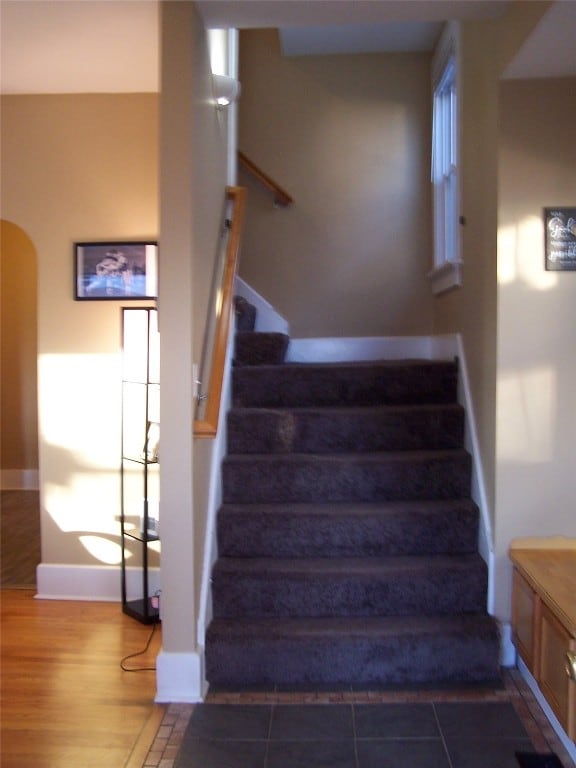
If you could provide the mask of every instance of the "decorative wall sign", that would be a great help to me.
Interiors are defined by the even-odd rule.
[[[156,242],[107,242],[75,243],[75,300],[107,300],[153,299],[157,297],[157,261],[158,247]]]
[[[555,271],[563,271],[576,270],[576,207],[568,208],[544,208],[545,238],[545,262],[546,270]]]

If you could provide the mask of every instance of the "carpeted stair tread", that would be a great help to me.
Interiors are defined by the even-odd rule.
[[[277,366],[283,364],[290,339],[286,334],[275,332],[262,332],[242,331],[235,334],[234,365],[238,367],[243,366],[262,366],[266,365]]]
[[[375,616],[469,612],[483,612],[488,577],[485,564],[478,554],[467,555],[372,558],[306,558],[302,559],[242,558],[219,558],[213,572],[214,611],[217,617],[346,616]]]
[[[464,435],[464,410],[459,404],[451,403],[418,405],[338,407],[334,406],[299,408],[234,408],[228,412],[228,453],[248,453],[329,452],[436,449],[461,447]]]
[[[480,568],[484,573],[485,563],[477,553],[461,555],[397,556],[382,558],[353,557],[347,558],[332,557],[318,558],[220,558],[214,568],[214,574],[227,573],[264,573],[271,576],[291,574],[306,580],[316,575],[332,577],[337,576],[376,574],[393,577],[404,574],[429,574],[442,569],[457,572],[471,568]]]
[[[498,635],[495,621],[484,613],[440,616],[365,617],[286,619],[214,619],[208,629],[207,642],[212,651],[207,657],[207,679],[214,685],[300,684],[307,683],[401,684],[443,682],[481,682],[498,679]]]
[[[267,364],[259,357],[257,333],[245,336],[254,349],[232,371],[232,407],[228,419],[228,453],[222,464],[222,502],[217,521],[218,557],[212,571],[213,617],[206,634],[206,677],[210,684],[223,686],[329,684],[377,685],[482,682],[498,678],[499,641],[496,621],[486,614],[488,568],[478,553],[479,510],[470,497],[472,458],[464,448],[464,411],[458,403],[458,361],[398,360],[355,363]]]
[[[291,502],[330,501],[372,501],[445,498],[460,498],[466,496],[469,490],[471,467],[470,455],[464,450],[415,451],[351,454],[264,454],[230,455],[223,461],[223,497],[225,502],[246,502],[263,503],[279,501]]]
[[[425,403],[453,403],[457,401],[457,364],[452,362],[407,360],[363,363],[329,363],[307,364],[286,363],[280,367],[273,365],[249,366],[235,370],[233,384],[233,406],[249,407],[306,406],[408,404]]]
[[[339,556],[343,557],[412,554],[464,553],[477,551],[478,509],[470,499],[354,503],[345,502],[325,503],[224,504],[218,513],[218,550],[221,557],[308,557]]]

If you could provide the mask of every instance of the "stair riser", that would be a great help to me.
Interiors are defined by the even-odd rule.
[[[370,557],[398,555],[455,554],[476,552],[478,531],[478,514],[475,507],[455,511],[424,513],[399,513],[395,515],[302,515],[278,512],[263,514],[257,511],[229,512],[224,507],[218,514],[218,550],[221,557]]]
[[[232,687],[283,685],[351,685],[355,686],[483,682],[498,678],[498,636],[496,622],[486,615],[487,568],[477,553],[478,511],[470,499],[471,457],[463,450],[464,414],[457,402],[457,364],[407,361],[333,365],[250,365],[269,355],[269,341],[246,335],[237,344],[240,365],[232,372],[233,408],[228,421],[228,456],[222,464],[223,504],[218,517],[218,557],[212,577],[213,619],[206,634],[206,677],[210,684]]]
[[[370,573],[362,576],[351,574],[316,575],[307,573],[282,575],[267,573],[248,575],[238,572],[214,573],[213,580],[214,616],[222,618],[251,618],[381,616],[420,615],[481,612],[485,610],[487,584],[484,572],[477,569],[461,570],[446,568],[428,572],[399,574],[393,579]]]
[[[234,364],[238,366],[251,365],[281,365],[284,361],[289,341],[289,337],[284,334],[260,332],[256,333],[250,332],[238,332],[235,337]]]
[[[455,403],[457,399],[457,370],[455,365],[447,364],[422,363],[417,365],[409,365],[319,366],[312,365],[298,366],[293,365],[252,367],[238,369],[233,372],[233,406],[281,407],[336,406],[363,406],[432,403]]]
[[[375,459],[372,454],[369,458],[342,456],[294,456],[285,459],[281,457],[247,457],[229,456],[223,463],[223,487],[224,503],[255,503],[292,502],[384,501],[418,499],[450,499],[466,497],[469,493],[471,474],[470,456],[466,453],[458,452],[441,456],[421,455],[410,458],[406,456],[393,457],[384,455]]]
[[[275,684],[282,685],[294,685],[351,684],[355,686],[448,683],[459,684],[492,681],[498,678],[498,649],[495,635],[488,641],[469,635],[446,634],[434,636],[423,635],[419,637],[384,637],[371,639],[330,636],[313,640],[266,636],[245,641],[241,636],[233,639],[208,638],[207,655],[207,677],[213,685],[237,687]]]
[[[331,410],[305,411],[292,410],[276,411],[253,409],[232,410],[228,416],[228,453],[298,453],[357,452],[434,449],[453,449],[462,447],[464,434],[464,412],[459,406],[447,406],[443,408],[382,410],[378,409]]]

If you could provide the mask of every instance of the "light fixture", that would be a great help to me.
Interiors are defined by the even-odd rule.
[[[212,75],[213,87],[213,93],[217,108],[221,109],[227,106],[238,98],[240,93],[240,83],[235,78],[223,75],[217,75]]]

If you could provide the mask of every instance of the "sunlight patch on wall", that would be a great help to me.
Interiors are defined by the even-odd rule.
[[[513,283],[517,277],[516,254],[516,227],[513,225],[499,227],[497,244],[498,254],[498,284],[505,285]]]
[[[520,281],[532,289],[540,291],[547,291],[557,286],[558,278],[556,274],[545,270],[544,247],[544,226],[543,219],[533,216],[527,216],[518,223],[500,226],[498,232],[498,281],[500,285],[507,285]]]
[[[44,507],[61,531],[66,532],[93,533],[120,537],[120,498],[119,481],[116,475],[100,476],[79,475],[69,479],[66,485],[47,483],[44,487]]]
[[[516,463],[548,463],[553,460],[554,438],[556,430],[556,374],[552,368],[543,367],[519,372],[511,372],[500,376],[498,387],[498,459]]]
[[[229,75],[228,58],[228,37],[226,29],[208,29],[209,52],[211,63],[211,69],[213,74],[222,75]]]
[[[68,452],[68,460],[63,454],[61,462],[103,469],[117,468],[120,454],[121,372],[120,355],[100,354],[84,355],[70,354],[66,355],[41,355],[39,362],[39,378],[40,430],[43,441]]]
[[[78,538],[82,544],[91,555],[96,559],[105,564],[114,565],[120,565],[122,556],[120,544],[99,536],[89,535],[82,535]],[[131,557],[131,553],[126,550],[126,558]]]

